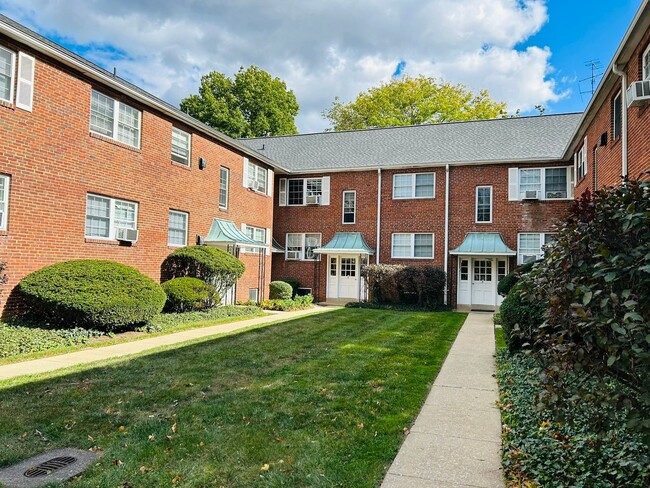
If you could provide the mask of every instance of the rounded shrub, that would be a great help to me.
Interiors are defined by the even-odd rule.
[[[512,288],[507,296],[503,301],[500,306],[499,312],[505,340],[510,351],[516,351],[521,349],[523,345],[527,343],[532,344],[535,335],[539,327],[543,322],[547,304],[539,301],[534,302],[527,299],[525,295],[531,285],[530,279],[522,279]]]
[[[183,312],[203,310],[213,307],[219,302],[219,294],[214,286],[197,278],[189,277],[181,277],[172,279],[163,283],[162,287],[167,296],[167,301],[165,305],[165,310],[172,312]]]
[[[166,297],[160,285],[134,268],[113,261],[97,260],[72,260],[45,267],[26,276],[19,284],[19,290],[24,298],[27,315],[37,320],[67,328],[80,327],[111,331],[130,327],[147,322],[162,311]]]
[[[245,270],[244,264],[237,258],[224,250],[212,247],[199,245],[180,248],[169,255],[163,263],[163,274],[170,279],[182,277],[192,277],[200,279],[215,286],[220,295],[233,286],[243,274]]]
[[[287,299],[291,299],[293,294],[293,290],[292,286],[288,283],[283,281],[274,281],[270,283],[269,299],[274,300],[278,299],[281,300]]]
[[[532,261],[534,262],[527,263],[520,266],[516,269],[502,278],[499,282],[497,288],[498,294],[505,297],[520,279],[522,275],[529,273],[533,268],[535,264],[540,261]]]

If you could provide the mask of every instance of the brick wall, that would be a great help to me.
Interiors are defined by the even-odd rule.
[[[110,259],[134,266],[155,280],[160,280],[162,260],[175,249],[167,245],[168,209],[189,212],[188,244],[194,244],[197,235],[206,236],[213,218],[217,217],[266,228],[272,227],[273,206],[270,197],[250,191],[243,186],[243,155],[219,142],[193,132],[190,169],[171,162],[171,132],[172,124],[189,133],[191,129],[91,81],[51,60],[0,37],[0,45],[16,51],[21,50],[36,57],[33,113],[4,105],[0,107],[0,130],[3,146],[0,156],[0,173],[10,176],[8,231],[0,231],[0,259],[7,262],[9,282],[3,288],[2,304],[19,280],[30,272],[58,261],[79,258]],[[87,192],[138,202],[139,241],[131,246],[120,245],[117,241],[84,239]],[[89,132],[91,88],[142,110],[141,149],[136,149]],[[247,271],[238,285],[238,299],[248,300],[248,287],[257,287],[257,257],[243,256]],[[221,165],[230,169],[230,189],[228,210],[218,210],[218,191]],[[208,161],[205,171],[198,168],[199,156]],[[272,259],[268,256],[266,284],[270,279],[269,267]]]

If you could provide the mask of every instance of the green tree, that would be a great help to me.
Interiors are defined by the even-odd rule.
[[[270,74],[256,66],[251,66],[245,69],[242,66],[232,79],[219,72],[213,71],[202,77],[198,95],[194,93],[180,102],[181,110],[233,138],[296,134],[297,130],[294,119],[298,112],[299,106],[292,90],[288,90],[285,83],[278,78],[272,78]]]
[[[377,86],[359,94],[354,102],[342,103],[337,97],[329,109],[323,112],[323,117],[329,120],[334,131],[382,127],[417,125],[420,124],[495,118],[505,114],[506,103],[492,101],[486,89],[475,94],[469,91],[461,84],[456,85],[421,75],[415,78],[405,76]]]

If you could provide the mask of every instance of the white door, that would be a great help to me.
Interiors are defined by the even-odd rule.
[[[359,285],[359,274],[358,257],[339,257],[339,271],[338,294],[338,298],[349,298],[358,299]]]
[[[328,256],[328,262],[329,264],[328,275],[327,298],[338,298],[338,256]]]
[[[471,289],[472,301],[472,305],[479,305],[494,306],[496,296],[494,274],[494,264],[493,259],[480,258],[472,260],[472,284]]]
[[[457,304],[470,305],[471,303],[471,297],[470,264],[470,260],[465,257],[463,258],[459,258],[458,281],[457,290]]]

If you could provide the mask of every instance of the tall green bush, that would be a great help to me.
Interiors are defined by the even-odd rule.
[[[273,281],[270,283],[269,296],[269,300],[280,300],[291,299],[293,294],[293,290],[290,284],[283,281]]]
[[[544,320],[544,315],[547,307],[547,303],[543,301],[531,303],[526,299],[526,293],[531,291],[532,280],[525,276],[517,282],[500,305],[499,313],[502,327],[504,332],[504,337],[510,351],[514,352],[523,348],[530,348],[539,329]]]
[[[219,303],[219,295],[215,287],[211,284],[197,278],[189,277],[181,277],[172,279],[161,284],[167,296],[167,300],[165,306],[165,311],[176,312],[188,312],[207,309],[213,307]]]
[[[18,285],[25,302],[26,314],[32,318],[51,324],[57,324],[64,328],[82,327],[109,331],[130,327],[147,322],[162,310],[166,297],[160,285],[134,268],[113,261],[95,260],[72,260],[45,267],[26,276]]]
[[[439,267],[424,265],[422,266],[411,266],[405,267],[397,272],[393,278],[396,284],[400,297],[401,303],[408,303],[414,300],[417,305],[423,307],[434,307],[443,304],[443,294],[446,278],[446,274]]]
[[[524,264],[520,266],[516,269],[502,278],[499,282],[497,288],[498,294],[504,297],[507,296],[510,291],[516,284],[523,275],[530,272],[538,261],[533,262]]]
[[[200,279],[213,285],[221,296],[236,283],[243,274],[245,270],[244,264],[234,256],[223,250],[208,246],[187,246],[178,249],[169,255],[163,263],[163,275],[169,279],[183,277],[192,277]]]

